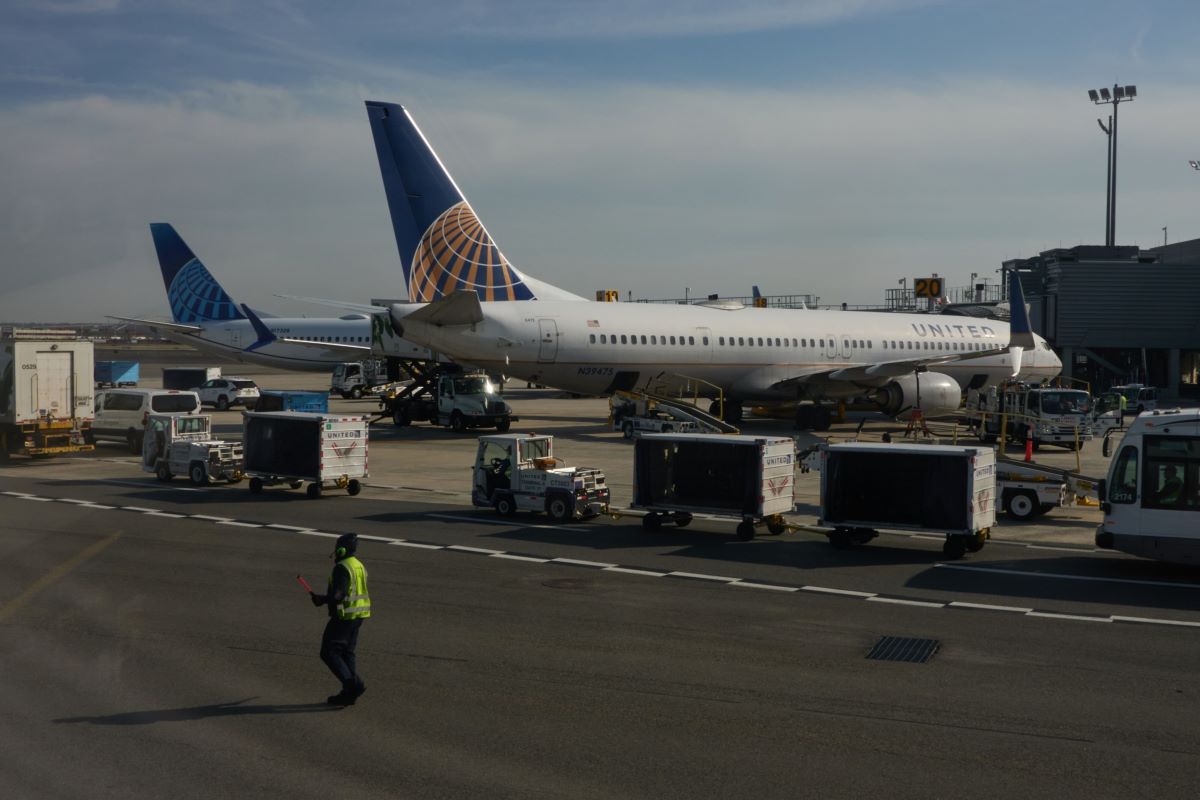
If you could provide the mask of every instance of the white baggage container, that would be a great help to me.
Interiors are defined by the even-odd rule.
[[[295,412],[244,412],[244,433],[243,444],[246,476],[250,478],[249,487],[252,493],[260,493],[264,486],[287,483],[294,489],[308,482],[308,497],[319,497],[324,486],[344,487],[351,496],[361,492],[361,479],[368,475],[368,428],[366,416]]]

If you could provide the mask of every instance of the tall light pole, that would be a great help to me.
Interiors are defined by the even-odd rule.
[[[1108,195],[1106,215],[1106,246],[1113,246],[1115,238],[1116,195],[1117,173],[1117,140],[1119,103],[1135,100],[1137,93],[1136,86],[1130,85],[1122,86],[1114,84],[1111,92],[1107,87],[1096,90],[1088,90],[1089,99],[1095,104],[1112,104],[1113,114],[1110,119],[1110,126],[1106,129],[1101,121],[1100,126],[1109,137],[1109,168]]]

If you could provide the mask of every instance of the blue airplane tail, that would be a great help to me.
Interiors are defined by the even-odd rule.
[[[531,282],[507,261],[405,108],[396,104],[368,101],[366,105],[410,302],[431,302],[459,290],[474,291],[481,301],[538,299]]]
[[[174,322],[191,323],[236,320],[245,318],[231,298],[190,249],[169,223],[151,223],[150,226]]]

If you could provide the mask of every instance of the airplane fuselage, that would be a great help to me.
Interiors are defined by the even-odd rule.
[[[838,368],[915,359],[959,356],[1006,347],[1009,340],[1009,324],[989,319],[896,313],[713,307],[690,305],[541,301],[482,304],[484,320],[473,325],[433,325],[404,318],[418,306],[397,305],[392,312],[405,337],[485,369],[579,393],[596,394],[635,388],[694,391],[711,397],[718,386],[728,396],[744,400],[782,400],[852,397],[880,384],[880,379],[854,381],[830,379],[827,373]],[[963,389],[987,386],[1012,377],[1011,356],[996,354],[953,363],[932,365],[927,369],[951,376]],[[1062,364],[1044,340],[1035,336],[1036,348],[1022,355],[1021,378],[1037,380],[1059,374]]]

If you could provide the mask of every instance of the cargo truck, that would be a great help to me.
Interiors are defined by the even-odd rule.
[[[136,361],[96,361],[94,370],[95,388],[136,387],[140,378],[140,364]]]
[[[210,380],[221,378],[221,367],[163,367],[162,372],[162,389],[193,390]]]
[[[92,450],[94,446],[90,441],[94,409],[93,381],[94,375],[94,347],[91,341],[20,339],[0,340],[0,460],[14,454],[37,456]]]
[[[953,560],[983,547],[995,523],[996,489],[996,457],[992,448],[910,444],[877,444],[856,442],[822,445],[820,526],[832,529],[827,535],[831,544],[839,549],[865,543],[876,537],[880,529],[930,532],[944,534],[943,555]]]
[[[796,462],[795,445],[791,438],[719,434],[647,434],[635,439],[634,471],[632,508],[646,511],[643,521],[644,528],[656,530],[667,520],[679,527],[687,526],[697,513],[733,517],[741,520],[736,529],[737,539],[748,540],[754,538],[756,525],[764,524],[772,534],[782,533],[786,528],[782,515],[794,511],[794,471]]]
[[[517,418],[513,416],[511,408],[497,392],[496,386],[488,375],[482,372],[462,372],[455,368],[432,367],[420,374],[409,384],[392,395],[380,396],[381,411],[392,417],[395,426],[406,426],[415,421],[425,421],[461,432],[470,428],[493,427],[500,432],[506,432]]]
[[[243,412],[244,426],[243,444],[244,456],[244,474],[248,477],[250,493],[260,494],[264,487],[285,483],[292,488],[298,488],[308,482],[307,493],[310,498],[318,498],[326,486],[344,489],[352,496],[362,491],[361,479],[368,475],[368,429],[366,416],[280,411],[276,412]]]

